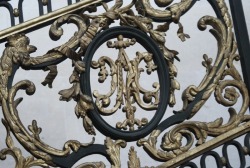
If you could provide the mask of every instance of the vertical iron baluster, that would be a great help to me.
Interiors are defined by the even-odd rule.
[[[48,14],[49,13],[52,12],[52,5],[51,0],[48,0],[47,9]]]
[[[23,13],[23,1],[25,0],[19,0],[18,6],[19,12],[19,22],[22,23],[24,22]],[[39,10],[39,14],[41,17],[44,13],[43,7],[42,0],[38,0]]]
[[[246,160],[244,151],[242,145],[237,141],[233,140],[233,141],[225,143],[222,149],[222,152],[223,156],[226,160],[227,161],[225,166],[228,168],[233,168],[230,163],[230,162],[229,158],[230,152],[228,152],[228,146],[233,146],[237,149],[239,158],[240,158],[239,163],[240,161],[240,168],[245,168],[246,166]]]
[[[18,4],[19,16],[19,23],[23,23],[24,22],[23,15],[23,11],[22,6],[23,0],[19,0]]]
[[[68,0],[68,5],[71,5],[72,4],[72,0]]]
[[[44,13],[42,0],[38,0],[39,10],[39,14],[41,17]]]
[[[8,10],[10,14],[11,26],[14,26],[15,24],[14,16],[13,11],[13,7],[11,6],[12,5],[7,2],[0,2],[0,7],[5,7],[7,10],[8,8]]]
[[[214,158],[217,166],[217,168],[223,168],[223,164],[220,156],[217,152],[213,151],[208,151],[210,152],[206,152],[205,155],[204,153],[200,160],[200,162],[201,168],[208,168],[206,167],[210,165],[208,164],[207,166],[206,162],[206,158],[209,156]]]

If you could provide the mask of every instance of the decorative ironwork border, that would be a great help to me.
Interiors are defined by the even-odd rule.
[[[249,145],[250,139],[250,135],[249,133],[245,135],[244,142],[244,146],[242,146],[238,141],[232,140],[234,141],[229,141],[224,144],[222,148],[222,158],[217,152],[213,151],[210,151],[203,154],[200,159],[200,166],[201,168],[205,168],[207,167],[206,162],[206,160],[208,156],[212,156],[215,160],[216,164],[218,168],[227,167],[232,167],[231,163],[228,156],[231,154],[227,151],[228,146],[235,146],[238,152],[238,154],[240,159],[239,163],[241,168],[245,168],[246,166],[246,157],[249,157],[244,155],[249,155],[249,151],[250,147]],[[196,164],[193,162],[188,162],[186,163],[181,165],[180,168],[183,168],[187,166],[191,168],[198,168],[198,164]]]
[[[99,154],[105,156],[113,167],[120,167],[120,148],[126,146],[126,142],[135,141],[154,159],[165,163],[157,167],[175,167],[199,155],[250,131],[250,115],[246,114],[249,107],[249,69],[244,63],[249,62],[247,55],[249,51],[249,40],[246,36],[246,26],[244,21],[237,25],[238,18],[243,16],[241,2],[231,0],[232,13],[236,26],[236,35],[239,41],[240,55],[243,55],[242,62],[245,84],[232,62],[239,60],[239,55],[236,54],[237,46],[233,32],[233,24],[224,0],[208,0],[216,13],[218,18],[210,16],[204,16],[198,21],[199,30],[205,30],[208,25],[212,27],[210,31],[217,41],[219,53],[214,61],[205,54],[202,64],[206,69],[206,73],[199,86],[190,86],[183,91],[183,109],[158,124],[162,117],[167,105],[172,106],[176,105],[174,91],[179,88],[179,83],[176,79],[177,71],[173,61],[178,60],[176,51],[171,50],[166,47],[165,34],[168,30],[171,23],[178,24],[179,28],[177,34],[182,41],[190,37],[184,31],[179,19],[184,14],[195,4],[196,0],[183,0],[178,3],[172,4],[173,0],[166,1],[156,0],[156,5],[168,7],[163,11],[152,8],[149,0],[134,0],[128,5],[123,7],[123,0],[116,0],[114,5],[109,8],[107,3],[93,2],[89,0],[79,2],[60,10],[42,16],[36,21],[32,20],[0,32],[2,40],[7,37],[7,44],[0,62],[0,98],[4,116],[3,123],[7,131],[6,143],[8,147],[0,151],[0,159],[5,159],[8,154],[12,155],[17,161],[16,166],[21,168],[37,165],[44,167],[50,166],[71,167],[81,158],[92,154]],[[39,136],[42,130],[34,120],[27,130],[19,119],[17,108],[22,99],[15,99],[15,95],[20,89],[24,89],[29,96],[35,93],[35,86],[31,81],[25,80],[12,84],[15,73],[19,68],[49,70],[48,74],[42,84],[51,87],[57,73],[56,65],[68,58],[72,60],[74,69],[70,78],[71,88],[60,91],[61,100],[68,101],[72,99],[77,102],[75,112],[78,118],[82,118],[84,128],[88,134],[95,135],[95,127],[108,137],[102,145],[92,142],[85,144],[72,140],[66,142],[62,150],[54,148],[42,142]],[[70,21],[78,26],[78,31],[71,39],[61,46],[52,49],[44,55],[39,57],[30,57],[30,53],[35,52],[35,46],[30,45],[29,39],[23,34],[15,34],[36,29],[52,22],[50,35],[53,40],[58,40],[63,34],[61,26]],[[188,121],[195,115],[211,96],[213,92],[217,102],[229,108],[230,120],[223,125],[223,119],[219,118],[213,122]],[[96,98],[94,102],[88,80],[91,66],[100,70],[99,74],[101,82],[105,80],[107,75],[112,76],[111,91],[108,95],[92,94]],[[138,64],[143,60],[146,64],[146,69],[149,74],[154,71],[164,72],[157,83],[153,85],[154,91],[147,91],[138,84],[141,68],[139,71]],[[106,41],[109,48],[119,49],[119,56],[115,61],[108,57],[104,57],[96,62],[92,62],[92,57],[96,49]],[[124,104],[123,110],[126,114],[126,118],[123,123],[117,123],[116,128],[111,128],[101,117],[102,113],[109,116],[116,112]],[[144,111],[154,109],[159,110],[150,122],[144,119],[137,119],[133,116],[136,109],[133,105],[136,102]],[[136,43],[138,41],[148,51],[144,53],[137,52],[135,60],[129,60],[124,49]],[[140,161],[133,146],[129,153],[128,167],[140,167]],[[31,153],[32,157],[24,158],[19,149],[15,147],[10,132],[14,135],[21,145]],[[109,98],[117,87],[118,91],[116,102],[118,107],[111,111],[103,110],[111,104]],[[97,3],[103,6],[106,11],[102,14],[97,15],[85,14],[86,11],[95,12]],[[203,164],[207,155],[213,155],[217,160],[218,167],[222,166],[222,161],[218,160],[218,155],[212,151],[204,154],[201,160]],[[81,164],[80,167],[105,167],[102,162]],[[243,100],[241,109],[237,112],[233,107],[241,95]],[[156,145],[163,131],[167,130],[171,126],[175,126],[163,135],[160,150]],[[115,28],[110,28],[114,20],[120,20],[121,27]],[[223,148],[226,165],[230,167],[226,153],[227,143]],[[237,142],[232,141],[233,145],[237,146],[241,156],[244,151]],[[13,12],[7,2],[1,2],[2,6],[8,7]],[[110,74],[105,68],[108,64],[112,69]],[[152,23],[157,22],[161,24],[155,29]],[[122,77],[124,72],[128,74],[125,82]],[[131,11],[132,6],[136,7],[137,14]],[[211,136],[215,138],[206,142],[207,136]],[[117,41],[107,41],[117,36]],[[186,144],[182,144],[182,139],[186,139]],[[231,80],[225,79],[226,76],[231,76]],[[191,148],[196,141],[197,147]],[[192,163],[186,163],[190,166],[196,166]],[[241,162],[244,166],[244,160],[242,156]],[[246,142],[246,150],[250,150]],[[144,96],[141,101],[139,94]],[[73,2],[69,0],[69,5]],[[236,13],[237,8],[240,12]]]

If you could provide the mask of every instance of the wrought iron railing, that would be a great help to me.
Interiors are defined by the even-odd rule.
[[[76,0],[76,4],[69,0],[67,7],[53,11],[52,0],[38,0],[39,12],[39,17],[27,21],[23,16],[23,0],[19,0],[17,9],[7,1],[0,1],[0,7],[6,7],[10,13],[11,27],[0,31],[0,40],[7,43],[0,61],[0,103],[2,107],[3,117],[2,122],[7,129],[6,142],[7,147],[0,150],[0,159],[5,160],[7,155],[12,155],[16,161],[16,167],[24,168],[34,166],[49,167],[72,167],[80,159],[90,155],[97,154],[106,157],[112,167],[126,167],[121,162],[120,149],[130,142],[136,142],[150,157],[156,161],[156,167],[199,167],[191,160],[200,156],[200,167],[207,167],[205,161],[208,156],[214,157],[218,167],[231,167],[228,150],[228,146],[233,145],[238,149],[240,167],[247,167],[246,158],[250,153],[249,139],[250,125],[249,105],[250,73],[250,48],[248,35],[241,2],[240,0],[230,0],[232,18],[224,0],[208,0],[218,17],[208,15],[201,18],[198,23],[198,27],[202,32],[209,26],[213,27],[210,31],[218,43],[218,55],[213,59],[204,54],[202,64],[206,71],[202,80],[198,86],[192,85],[183,90],[182,98],[183,108],[172,115],[163,119],[168,106],[172,107],[179,103],[175,97],[175,91],[180,89],[180,84],[177,80],[177,69],[175,65],[176,60],[180,61],[177,52],[166,47],[166,34],[173,23],[178,25],[177,35],[183,42],[190,36],[184,33],[184,27],[179,19],[195,6],[196,0],[182,0],[175,3],[171,0],[155,0],[156,6],[166,8],[162,10],[154,8],[149,0],[131,0],[128,5],[123,5],[123,0],[115,0],[110,6],[110,1],[98,0]],[[76,116],[82,120],[84,130],[90,135],[95,136],[99,133],[107,137],[103,144],[97,144],[93,141],[87,144],[74,140],[67,141],[62,149],[57,149],[45,143],[40,136],[42,130],[35,119],[26,129],[19,115],[17,108],[23,98],[14,98],[20,90],[25,90],[28,95],[33,95],[36,89],[34,83],[28,80],[13,82],[15,74],[20,68],[27,70],[43,70],[49,72],[42,84],[51,88],[58,72],[56,66],[67,59],[72,60],[73,70],[70,79],[71,88],[60,90],[60,100],[65,101],[75,100],[76,104],[75,109]],[[31,57],[30,54],[36,51],[36,47],[31,45],[29,39],[26,34],[50,25],[50,37],[54,40],[59,40],[63,33],[61,26],[67,23],[73,23],[78,27],[77,31],[67,42],[50,50],[44,55],[37,57]],[[222,117],[208,122],[192,120],[209,99],[213,99],[213,93],[217,103],[227,107],[230,118],[225,124]],[[110,82],[108,93],[104,94],[101,89],[97,90],[91,90],[91,73],[93,69],[98,70],[98,83]],[[129,158],[128,167],[132,168],[145,166],[140,161],[140,156],[132,146],[128,153]],[[144,73],[150,75],[154,73],[158,75],[158,81],[153,83],[149,89],[144,88],[140,81]],[[107,45],[107,50],[112,50],[112,55],[117,52],[117,56],[101,56],[96,61],[95,53],[102,45]],[[32,156],[25,158],[20,149],[15,147],[13,136]],[[78,167],[105,167],[103,162],[90,162],[79,165]],[[150,120],[142,116],[134,115],[139,111],[150,111],[154,114]],[[132,59],[127,52],[136,45],[140,45],[144,49],[135,52]],[[117,123],[107,122],[104,116],[113,116],[118,113],[125,118],[112,119]],[[244,80],[234,65],[234,61],[241,60]],[[245,135],[244,144],[238,143],[235,138]],[[222,155],[212,150],[222,145]],[[97,7],[103,7],[105,12],[97,14]],[[237,102],[241,103],[240,108],[233,107]],[[114,25],[114,21],[120,21],[119,26]],[[47,14],[43,11],[45,5],[47,9]],[[15,17],[19,19],[19,25],[15,21]]]
[[[18,3],[17,7],[13,7],[13,5],[7,0],[2,0],[0,3],[0,7],[3,7],[7,9],[9,13],[10,17],[11,26],[15,26],[16,25],[15,18],[17,17],[19,21],[19,23],[22,23],[28,20],[25,20],[24,15],[23,4],[24,0],[19,0]],[[47,12],[48,13],[49,13],[53,11],[53,8],[51,0],[38,0],[37,3],[37,4],[39,8],[39,16],[41,16],[45,14],[44,7],[45,5]],[[70,5],[74,4],[73,3],[72,0],[67,0],[67,4]],[[80,2],[80,0],[76,0],[75,2]]]

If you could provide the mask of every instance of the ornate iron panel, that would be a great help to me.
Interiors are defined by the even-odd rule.
[[[6,129],[6,147],[0,147],[0,159],[4,161],[9,154],[13,157],[18,168],[25,168],[34,166],[49,167],[73,167],[81,159],[91,155],[104,156],[111,165],[106,165],[97,157],[95,162],[88,162],[78,165],[79,168],[96,167],[146,167],[141,160],[140,154],[136,149],[141,148],[147,155],[155,161],[155,167],[208,167],[206,160],[210,156],[214,158],[217,167],[231,167],[229,147],[233,145],[237,149],[240,167],[248,167],[246,161],[249,157],[250,151],[250,117],[249,113],[250,63],[250,45],[241,0],[230,0],[230,9],[224,0],[208,0],[217,16],[206,15],[198,20],[198,30],[205,31],[209,25],[211,34],[217,42],[218,50],[217,55],[213,59],[204,53],[202,64],[205,70],[203,78],[198,85],[191,85],[182,90],[182,102],[176,101],[176,90],[180,90],[176,62],[180,60],[178,52],[168,47],[166,37],[172,25],[178,25],[177,36],[182,42],[191,37],[183,31],[185,26],[180,19],[196,5],[197,0],[155,0],[155,6],[148,0],[131,0],[126,6],[122,0],[85,0],[67,1],[68,6],[57,10],[53,10],[53,3],[58,3],[50,0],[38,0],[39,17],[29,20],[25,19],[23,5],[24,0],[19,0],[16,6],[7,1],[0,1],[0,8],[6,8],[9,12],[11,27],[0,31],[0,41],[6,44],[0,62],[0,103],[3,115],[2,122]],[[36,88],[35,84],[29,80],[14,81],[14,77],[20,69],[49,71],[41,85],[51,87],[58,74],[57,66],[61,64],[69,59],[74,67],[69,79],[70,88],[59,91],[61,101],[75,101],[75,116],[82,121],[84,131],[95,138],[100,134],[105,136],[102,144],[96,143],[94,138],[91,142],[83,143],[77,140],[68,140],[60,150],[44,142],[41,136],[42,129],[35,119],[26,129],[19,115],[18,108],[24,98],[15,98],[22,89],[29,95],[35,94]],[[67,23],[76,25],[77,30],[70,39],[57,47],[51,49],[45,54],[34,57],[30,55],[38,49],[32,45],[32,40],[27,37],[28,33],[39,30],[49,25],[49,35],[52,40],[57,41],[63,36],[63,27]],[[215,99],[217,106],[221,105],[226,108],[230,116],[228,121],[223,121],[223,114],[217,119],[209,118],[207,122],[193,119],[210,99]],[[126,145],[133,142],[139,147],[130,146],[127,165],[121,165],[121,152]],[[96,89],[92,87],[91,79],[93,75],[93,70],[98,71],[97,76],[100,87]],[[182,109],[166,115],[166,109],[183,103]],[[99,49],[104,46],[109,51],[97,58],[95,56]],[[17,142],[30,153],[30,157],[24,157],[21,148],[16,147]],[[146,83],[152,82],[150,87],[145,88],[141,80],[146,74],[147,78]],[[235,65],[236,60],[241,62],[243,77]],[[244,143],[240,143],[235,139],[244,135]],[[152,113],[151,119],[146,118],[142,113]],[[213,150],[222,145],[222,154]],[[140,46],[140,50],[133,51],[135,46]],[[113,122],[106,120],[106,116],[111,117]],[[191,161],[198,156],[199,161]],[[239,108],[235,108],[236,103],[240,104]],[[110,84],[106,89],[104,83]],[[156,78],[150,76],[155,74]]]

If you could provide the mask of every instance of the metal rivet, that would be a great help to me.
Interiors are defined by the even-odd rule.
[[[227,163],[227,161],[225,157],[221,157],[221,160],[224,167]]]
[[[42,4],[45,6],[48,5],[48,0],[42,0]]]
[[[19,10],[16,8],[14,8],[13,13],[15,17],[18,17],[19,15]]]

